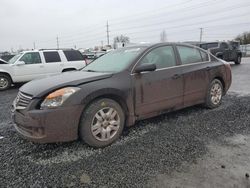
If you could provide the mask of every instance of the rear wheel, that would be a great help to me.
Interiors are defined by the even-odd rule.
[[[220,106],[223,94],[223,86],[220,80],[216,79],[214,79],[210,84],[209,88],[207,92],[205,106],[212,109],[212,108],[216,108],[216,107]]]
[[[241,56],[239,54],[235,60],[235,64],[238,64],[236,65],[241,64]]]
[[[0,74],[0,91],[7,90],[9,88],[10,88],[12,81],[11,83],[11,78],[9,76],[5,74]]]
[[[95,147],[103,147],[107,146],[111,144],[117,140],[121,134],[124,126],[125,118],[124,112],[119,104],[113,100],[104,98],[98,100],[91,103],[83,113],[80,123],[79,132],[81,139],[85,141],[89,145]]]

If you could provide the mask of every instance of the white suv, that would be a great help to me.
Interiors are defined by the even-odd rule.
[[[83,56],[78,50],[68,49],[64,49],[60,50],[41,50],[25,51],[15,56],[9,60],[8,64],[0,64],[0,90],[5,90],[9,88],[12,84],[17,83],[21,83],[31,81],[31,80],[43,77],[60,73],[67,71],[78,70],[86,66],[86,63]]]

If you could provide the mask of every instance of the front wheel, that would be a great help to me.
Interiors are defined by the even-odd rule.
[[[216,108],[216,107],[220,106],[223,94],[223,86],[220,80],[216,79],[214,79],[210,84],[209,88],[206,95],[206,99],[205,106],[212,109],[212,108]]]
[[[7,90],[9,87],[10,89],[11,84],[11,80],[9,76],[4,74],[0,74],[0,91]]]
[[[80,137],[83,141],[85,141],[88,145],[99,148],[100,147],[104,147],[109,145],[116,141],[120,136],[123,130],[125,120],[125,116],[123,111],[120,105],[113,100],[104,98],[95,101],[91,103],[83,113],[80,123],[79,131]]]

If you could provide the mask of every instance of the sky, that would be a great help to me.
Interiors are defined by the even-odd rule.
[[[225,40],[229,40],[233,39],[239,34],[246,31],[250,31],[250,0],[174,0],[86,0],[0,0],[0,51],[6,51],[22,49],[43,48],[57,48],[57,36],[60,48],[88,48],[107,44],[107,20],[109,27],[110,42],[112,45],[114,37],[122,34],[129,37],[132,43],[147,42],[160,42],[160,32],[165,31],[167,40],[172,42],[187,41],[200,41],[200,28],[202,28],[202,41]]]

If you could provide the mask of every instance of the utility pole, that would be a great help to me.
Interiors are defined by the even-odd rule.
[[[34,41],[33,44],[33,49],[36,49],[36,45]]]
[[[59,39],[57,35],[56,39],[57,43],[57,49],[59,49]]]
[[[203,28],[200,28],[200,44],[202,42],[203,30]]]
[[[109,30],[109,25],[107,20],[107,26],[106,24],[107,29],[106,33],[107,31],[107,42],[109,46],[109,35],[110,31]]]

